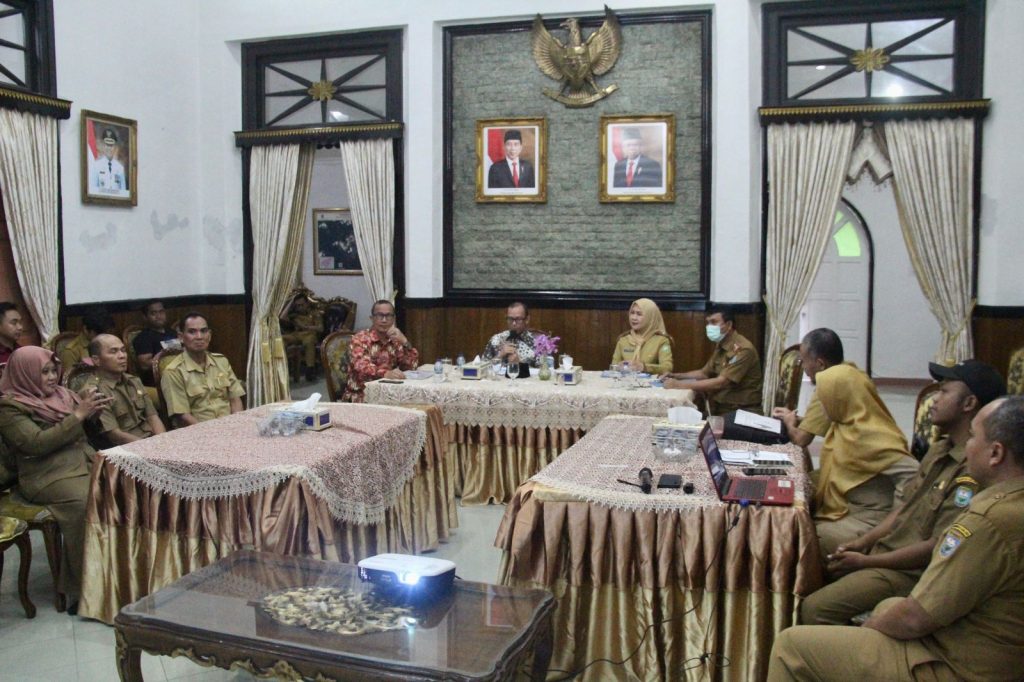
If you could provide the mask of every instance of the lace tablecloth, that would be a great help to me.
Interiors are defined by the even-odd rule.
[[[292,476],[305,480],[316,495],[326,503],[332,516],[342,521],[359,524],[379,523],[414,473],[415,465],[426,440],[426,417],[422,411],[374,405],[323,403],[330,411],[333,426],[323,431],[303,431],[291,437],[261,437],[256,425],[278,406],[264,406],[104,451],[105,458],[123,472],[158,491],[189,500],[213,499],[246,495],[269,488]]]
[[[529,480],[580,500],[620,509],[658,511],[723,505],[717,495],[703,455],[699,451],[681,460],[669,463],[656,460],[651,441],[652,425],[656,419],[621,415],[614,415],[604,419],[583,438]],[[722,449],[746,449],[750,447],[758,450],[788,453],[794,464],[790,474],[796,481],[795,505],[804,506],[809,492],[810,480],[803,469],[803,460],[800,449],[794,445],[767,446],[724,440],[719,442]],[[638,473],[643,466],[652,469],[655,486],[660,475],[666,473],[681,475],[683,481],[694,483],[694,493],[688,494],[681,489],[654,489],[647,495],[637,487],[617,482],[617,479],[638,483]],[[729,475],[742,477],[742,467],[729,467]],[[537,491],[538,497],[552,493]]]
[[[670,390],[647,387],[630,389],[629,384],[601,377],[601,372],[588,371],[580,384],[572,386],[557,385],[553,378],[544,382],[534,376],[508,381],[450,379],[444,383],[429,379],[406,380],[402,384],[374,382],[366,384],[366,403],[393,405],[413,403],[435,404],[441,407],[446,424],[489,427],[500,426],[539,428],[590,429],[609,414],[623,414],[664,417],[668,408],[675,406],[693,406],[693,392],[689,390]]]

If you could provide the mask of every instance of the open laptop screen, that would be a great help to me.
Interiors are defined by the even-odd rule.
[[[713,480],[719,493],[720,497],[724,496],[730,480],[724,463],[722,460],[716,439],[710,425],[706,424],[700,435],[700,440],[701,448],[707,461]]]

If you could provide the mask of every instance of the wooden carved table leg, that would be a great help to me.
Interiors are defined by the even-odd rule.
[[[543,682],[546,678],[547,671],[549,667],[553,649],[553,608],[546,617],[542,626],[543,630],[537,640],[536,647],[533,653],[533,663],[531,677],[535,682]]]
[[[117,667],[121,682],[143,682],[140,660],[141,658],[141,649],[129,646],[123,634],[120,630],[115,630],[115,639],[117,662]]]
[[[27,533],[23,533],[15,539],[15,543],[18,547],[20,552],[20,561],[18,579],[18,587],[19,597],[27,618],[34,618],[36,614],[36,608],[29,598],[28,591],[28,580],[32,555],[31,544]]]

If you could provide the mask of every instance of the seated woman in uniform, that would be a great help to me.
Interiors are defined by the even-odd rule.
[[[904,484],[916,475],[919,464],[909,453],[906,439],[879,396],[871,379],[864,372],[851,365],[841,364],[816,373],[817,396],[831,423],[820,453],[820,466],[816,479],[814,518],[822,554],[828,556],[846,538],[859,536],[878,524],[901,498]]]
[[[85,509],[89,486],[89,467],[95,452],[86,439],[83,422],[108,404],[108,400],[91,387],[85,389],[81,398],[59,384],[61,365],[53,351],[34,346],[23,346],[11,355],[0,382],[0,435],[17,461],[18,489],[29,501],[48,507],[58,522],[64,539],[61,573],[62,590],[69,600],[69,613],[76,613],[82,571]]]
[[[629,310],[629,322],[630,330],[620,336],[615,347],[612,362],[617,365],[628,360],[630,369],[655,375],[667,373],[673,370],[672,339],[667,335],[661,312],[655,302],[647,298],[642,298],[633,302]]]

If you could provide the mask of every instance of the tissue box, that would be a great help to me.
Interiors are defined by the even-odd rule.
[[[332,426],[330,410],[322,407],[317,407],[311,410],[293,410],[291,409],[281,410],[300,416],[302,420],[302,428],[305,430],[321,431]]]
[[[583,368],[580,366],[574,366],[567,370],[560,367],[555,369],[555,373],[561,376],[565,385],[575,385],[581,383],[583,376]]]
[[[692,424],[682,424],[665,421],[660,421],[652,424],[652,442],[664,442],[679,438],[681,442],[681,449],[685,452],[696,452],[699,444],[699,436],[704,423]]]
[[[469,380],[479,380],[483,378],[485,370],[489,363],[483,362],[471,362],[464,364],[461,370],[461,378]]]

